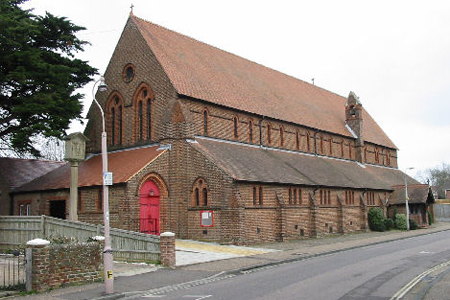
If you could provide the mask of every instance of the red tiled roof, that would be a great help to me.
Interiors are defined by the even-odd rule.
[[[153,52],[175,88],[179,94],[199,99],[220,105],[276,119],[294,123],[350,137],[353,137],[345,127],[345,107],[346,98],[313,85],[206,44],[136,17],[129,17],[136,25],[148,45]],[[379,145],[396,148],[394,144],[365,110],[363,115],[364,121],[363,126],[365,140]]]
[[[10,158],[4,157],[6,158],[0,158],[0,175],[5,179],[8,184],[10,190],[14,190],[16,188],[60,167],[65,164],[65,162],[57,161],[40,160],[32,159],[28,159]]]
[[[404,173],[397,169],[370,165],[362,166],[353,161],[334,159],[291,151],[285,151],[211,139],[200,137],[196,139],[197,143],[191,143],[191,145],[232,178],[239,181],[317,186],[357,188],[364,189],[392,190],[392,185],[401,184],[404,180]],[[408,176],[408,184],[416,184],[419,182]]]
[[[113,182],[114,184],[127,182],[130,178],[154,160],[166,150],[158,151],[159,146],[147,147],[108,153],[108,171],[113,173]],[[45,190],[65,189],[69,188],[70,170],[70,164],[66,163],[65,165],[15,190],[19,192]],[[78,183],[78,187],[99,186],[103,184],[102,167],[102,163],[101,154],[93,156],[79,164]]]

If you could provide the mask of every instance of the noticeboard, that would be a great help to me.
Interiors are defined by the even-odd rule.
[[[200,213],[201,227],[212,227],[214,222],[213,219],[213,211],[201,211]]]

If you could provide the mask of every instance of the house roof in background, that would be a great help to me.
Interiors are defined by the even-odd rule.
[[[203,154],[233,179],[240,181],[317,186],[332,187],[343,187],[365,189],[393,190],[392,186],[404,182],[404,173],[398,169],[368,165],[362,165],[352,161],[331,158],[298,152],[267,148],[262,148],[258,146],[224,141],[209,138],[197,137],[195,142],[191,142],[191,146]],[[417,184],[416,180],[408,176],[408,183]]]
[[[44,160],[30,159],[11,158],[7,157],[2,157],[0,160],[0,174],[6,181],[9,187],[10,191],[12,191],[17,188],[62,166],[66,163],[65,162]]]
[[[113,183],[115,184],[127,182],[137,173],[167,150],[158,150],[159,146],[154,146],[131,149],[108,153],[108,171],[113,173]],[[16,189],[16,192],[26,192],[47,190],[68,189],[70,176],[70,164],[66,163],[61,167],[20,187]],[[78,187],[99,186],[103,185],[102,167],[102,159],[100,154],[91,157],[79,164],[79,176]]]
[[[352,138],[351,133],[345,128],[345,104],[347,99],[329,91],[222,50],[131,15],[129,20],[135,24],[166,73],[177,92],[180,94],[223,106],[272,118],[306,126]],[[364,139],[369,142],[396,149],[394,144],[367,112],[363,109],[363,121]]]

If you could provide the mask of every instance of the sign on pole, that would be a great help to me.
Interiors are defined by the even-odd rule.
[[[103,177],[103,184],[108,186],[113,185],[113,173],[111,172],[104,172]]]

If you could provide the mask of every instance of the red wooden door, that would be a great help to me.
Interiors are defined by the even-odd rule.
[[[157,235],[161,234],[160,233],[160,220],[159,213],[160,193],[158,188],[152,180],[145,182],[140,191],[140,232],[145,233]]]

